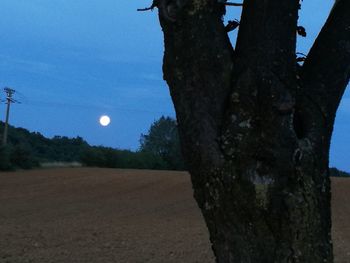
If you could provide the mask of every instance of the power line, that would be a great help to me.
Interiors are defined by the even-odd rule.
[[[90,109],[103,110],[115,110],[123,112],[140,114],[140,113],[163,114],[172,114],[174,113],[170,110],[155,110],[138,108],[126,107],[122,106],[104,105],[100,105],[85,103],[84,102],[80,103],[72,103],[53,101],[47,100],[29,99],[25,99],[22,103],[23,105],[32,107],[36,107],[59,108],[63,108],[61,107],[68,108],[84,109],[88,110]]]
[[[174,115],[174,111],[171,109],[154,109],[137,108],[106,104],[107,105],[101,105],[91,103],[87,103],[80,99],[79,103],[73,102],[64,102],[47,99],[44,100],[36,98],[34,99],[29,98],[24,94],[17,90],[16,93],[17,97],[19,97],[23,105],[28,106],[54,108],[63,108],[61,107],[68,108],[86,109],[107,110],[115,110],[130,113],[134,113],[138,114],[140,113],[157,114],[170,115]]]
[[[6,112],[6,116],[4,130],[3,136],[2,145],[6,145],[7,144],[8,128],[9,119],[10,107],[11,103],[20,103],[20,102],[12,98],[15,92],[15,90],[5,86],[4,91],[6,94],[6,98],[4,101],[6,105],[7,103]]]

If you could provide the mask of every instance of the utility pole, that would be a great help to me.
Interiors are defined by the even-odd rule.
[[[15,103],[19,102],[17,101],[12,98],[14,93],[15,93],[15,90],[5,86],[4,91],[6,93],[6,97],[5,102],[7,105],[6,113],[6,117],[4,129],[2,144],[4,147],[7,143],[8,129],[9,115],[10,111],[10,107],[11,103]]]

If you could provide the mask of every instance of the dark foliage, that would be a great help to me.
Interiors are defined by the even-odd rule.
[[[0,171],[3,170],[13,170],[17,168],[24,169],[30,169],[34,167],[38,167],[39,165],[38,159],[32,154],[30,148],[23,144],[19,144],[14,146],[12,145],[1,146],[0,149]]]
[[[10,151],[9,147],[0,146],[0,171],[12,170],[12,166],[10,160]]]
[[[30,132],[23,128],[16,128],[12,126],[9,126],[8,137],[8,144],[2,149],[0,170],[6,170],[19,168],[24,169],[29,169],[35,167],[39,167],[40,163],[51,162],[68,162],[79,161],[82,151],[89,146],[81,137],[72,138],[56,136],[52,139],[48,139],[38,132]],[[4,123],[0,121],[0,135],[2,139],[2,132],[4,128]]]
[[[336,168],[330,168],[330,176],[335,177],[350,177],[350,173],[343,171],[339,170]]]
[[[160,170],[169,169],[166,164],[162,159],[155,155],[150,153],[144,152],[134,152],[127,150],[119,150],[111,148],[104,147],[98,146],[100,147],[92,147],[88,148],[82,153],[81,160],[84,165],[94,167],[120,168],[148,169],[158,169]]]
[[[170,117],[166,117],[162,116],[159,120],[155,121],[151,126],[147,135],[142,134],[140,141],[140,151],[146,153],[152,154],[162,159],[166,164],[169,169],[176,170],[184,170],[185,167],[181,152],[178,131],[176,121]]]
[[[0,170],[28,169],[40,166],[40,163],[55,162],[80,162],[84,165],[97,167],[120,168],[150,169],[169,170],[179,170],[183,169],[183,164],[179,148],[179,144],[175,121],[169,118],[162,117],[160,120],[154,123],[160,123],[160,126],[152,125],[150,131],[150,135],[141,135],[142,146],[142,150],[134,152],[129,150],[122,150],[99,146],[91,146],[80,137],[72,138],[57,136],[50,139],[37,132],[30,132],[26,129],[9,126],[8,144],[4,147],[0,147]],[[155,140],[154,135],[158,134],[162,132],[161,141]],[[0,121],[0,138],[2,138],[2,134],[4,123]],[[164,141],[165,137],[169,140]]]

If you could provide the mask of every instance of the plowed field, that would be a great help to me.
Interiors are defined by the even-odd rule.
[[[0,263],[127,263],[147,262],[162,263],[172,262],[187,263],[210,263],[214,262],[208,239],[207,231],[198,209],[193,199],[189,176],[186,172],[176,172],[83,168],[62,168],[25,171],[10,173],[0,173]],[[332,209],[333,213],[333,235],[336,259],[337,263],[350,263],[350,179],[332,179],[333,191]]]

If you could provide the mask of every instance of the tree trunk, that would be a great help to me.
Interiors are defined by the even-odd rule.
[[[163,70],[165,79],[169,85],[177,116],[182,149],[192,179],[194,194],[208,227],[213,249],[218,262],[279,262],[333,262],[331,237],[330,182],[328,168],[329,147],[336,109],[349,79],[350,71],[350,2],[346,0],[338,1],[303,67],[297,65],[295,54],[297,20],[298,16],[298,1],[269,0],[265,1],[245,0],[236,47],[233,49],[222,21],[225,6],[217,0],[189,0],[179,5],[172,19],[164,15],[164,10],[160,10],[160,21],[164,33],[165,47]],[[175,5],[172,1],[163,1],[168,11]],[[331,63],[336,63],[337,67],[326,72]],[[332,56],[326,53],[328,48],[332,48]]]

